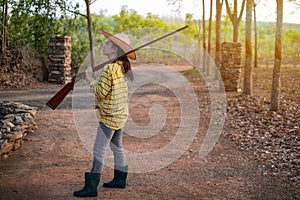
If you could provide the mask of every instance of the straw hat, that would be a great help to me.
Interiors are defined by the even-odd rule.
[[[126,53],[132,51],[133,49],[130,45],[130,41],[128,36],[127,35],[123,33],[118,33],[120,34],[113,35],[101,29],[100,31],[104,36],[106,38],[110,40],[117,45]],[[136,55],[134,51],[126,55],[129,59],[136,60]]]

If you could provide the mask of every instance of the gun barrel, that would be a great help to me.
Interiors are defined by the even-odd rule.
[[[53,96],[46,104],[48,106],[53,110],[57,108],[58,106],[64,99],[74,87],[75,81],[77,81],[85,78],[85,71],[77,74],[73,77],[71,82],[68,83]],[[167,34],[160,37],[147,43],[140,46],[126,53],[125,54],[125,55],[138,50],[142,48],[160,40],[178,32],[187,28],[189,26],[187,25],[185,26],[180,28]],[[93,67],[92,68],[93,73],[94,72],[101,69],[103,66],[112,62],[118,58],[113,58],[115,59],[111,59],[97,66]]]

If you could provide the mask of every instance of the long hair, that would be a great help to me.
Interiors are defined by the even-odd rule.
[[[132,82],[134,79],[133,73],[131,68],[131,64],[129,60],[125,54],[125,53],[119,46],[115,44],[118,48],[118,56],[121,55],[123,56],[118,57],[117,61],[122,61],[124,70],[125,72],[126,77],[128,77]]]

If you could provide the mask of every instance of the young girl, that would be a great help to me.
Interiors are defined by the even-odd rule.
[[[105,65],[100,77],[97,81],[97,84],[91,88],[95,95],[98,109],[100,114],[100,120],[96,137],[93,150],[93,155],[94,157],[91,171],[85,173],[85,184],[83,189],[74,192],[74,196],[81,197],[94,197],[98,195],[97,187],[100,181],[101,173],[103,168],[105,149],[109,142],[114,155],[114,176],[113,180],[107,183],[104,183],[103,187],[114,188],[125,188],[128,168],[126,161],[122,144],[123,127],[125,126],[128,114],[128,96],[127,77],[131,80],[133,80],[133,76],[129,59],[136,60],[136,55],[134,51],[125,55],[125,54],[133,49],[129,44],[129,39],[125,34],[113,35],[101,30],[101,33],[108,39],[105,43],[102,50],[104,55],[109,59],[115,59],[112,63]]]

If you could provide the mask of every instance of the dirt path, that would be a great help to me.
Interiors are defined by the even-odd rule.
[[[128,173],[128,186],[125,190],[106,189],[101,186],[103,182],[111,179],[113,170],[105,165],[99,189],[99,199],[246,199],[295,199],[300,194],[288,178],[283,177],[265,176],[260,168],[261,164],[255,160],[252,151],[240,151],[235,143],[224,135],[220,137],[213,150],[203,159],[199,159],[199,151],[209,120],[209,113],[201,113],[199,131],[187,151],[177,160],[168,166],[154,172],[142,173]],[[40,107],[36,121],[39,126],[38,131],[28,136],[27,140],[20,149],[7,159],[0,162],[0,199],[78,199],[72,196],[73,191],[82,188],[84,172],[90,169],[92,157],[84,146],[77,133],[73,118],[73,114],[70,108],[70,99],[66,100],[58,110],[51,111],[42,106],[51,91],[30,90],[35,94],[44,94],[43,98],[38,98],[34,95],[24,98],[24,103],[33,103]],[[130,106],[132,116],[139,116],[134,119],[146,125],[150,117],[146,114],[149,110],[149,105],[159,103],[166,107],[168,118],[164,127],[157,135],[149,140],[139,140],[128,135],[123,136],[125,149],[139,148],[154,149],[160,144],[168,143],[173,131],[176,130],[179,106],[173,94],[165,91],[158,93],[153,93],[143,90],[133,97]],[[201,105],[206,103],[205,94],[198,97]],[[198,94],[208,93],[201,86],[196,89]],[[11,97],[16,99],[15,93],[11,93]],[[2,93],[8,98],[8,92]]]

